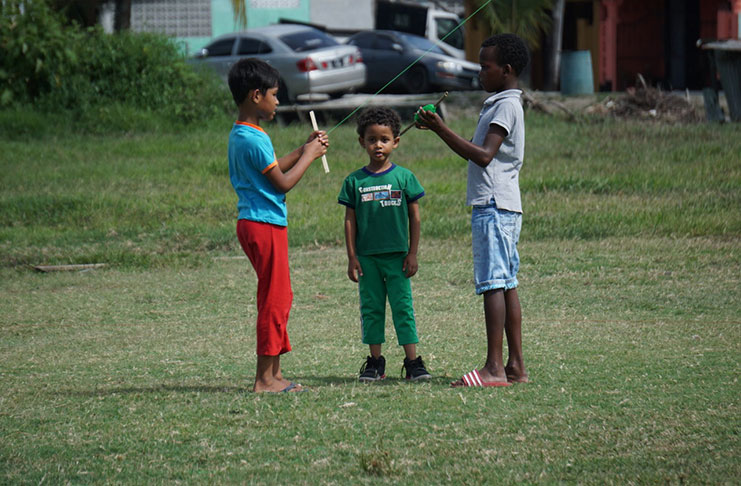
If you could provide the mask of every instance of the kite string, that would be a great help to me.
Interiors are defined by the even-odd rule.
[[[329,134],[348,120],[358,111],[369,103],[379,94],[400,77],[424,57],[433,49],[439,45],[436,43],[426,51],[381,88],[363,103],[356,108],[347,116],[328,131],[327,134]],[[456,31],[481,10],[494,0],[488,0],[471,14],[463,20],[453,29],[440,39],[439,43],[443,41],[449,36]]]

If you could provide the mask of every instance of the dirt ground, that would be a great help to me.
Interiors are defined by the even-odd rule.
[[[566,96],[558,92],[548,92],[524,90],[525,107],[556,116],[583,121],[593,118],[613,117],[627,119],[653,120],[658,122],[677,123],[701,123],[707,121],[702,91],[685,92],[667,92],[648,86],[643,86],[620,92]],[[451,92],[445,106],[449,117],[477,117],[482,103],[490,94],[480,91],[473,92]],[[720,105],[727,118],[728,106],[725,97],[721,92]]]

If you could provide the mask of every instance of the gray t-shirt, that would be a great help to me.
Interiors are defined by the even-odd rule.
[[[479,121],[472,142],[481,147],[492,123],[501,126],[508,133],[497,153],[487,167],[483,168],[468,160],[467,206],[488,205],[493,197],[497,208],[522,213],[519,183],[519,172],[523,163],[525,135],[523,110],[520,98],[522,92],[518,89],[511,89],[494,94],[485,101],[480,114]]]

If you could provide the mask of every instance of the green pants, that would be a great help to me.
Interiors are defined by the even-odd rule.
[[[406,253],[393,253],[368,256],[357,256],[364,275],[359,277],[359,290],[362,326],[362,343],[367,344],[380,344],[385,342],[385,321],[386,301],[387,295],[392,312],[393,321],[399,345],[414,344],[418,343],[410,280],[405,274],[402,268]]]

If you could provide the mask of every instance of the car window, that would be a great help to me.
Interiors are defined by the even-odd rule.
[[[456,48],[460,49],[464,49],[464,39],[462,31],[459,29],[451,33],[458,25],[458,23],[451,19],[437,19],[437,37],[440,39],[448,35],[443,42],[444,42]]]
[[[413,35],[399,33],[398,35],[407,43],[418,49],[431,52],[440,54],[444,54],[444,51],[438,47],[432,42],[425,38]]]
[[[284,35],[279,38],[291,48],[294,52],[302,52],[327,47],[339,45],[337,41],[331,37],[319,31],[310,30]]]
[[[206,47],[208,53],[208,57],[223,56],[227,56],[231,55],[232,49],[234,42],[235,38],[229,38],[214,42]]]
[[[352,38],[349,43],[356,46],[360,48],[371,48],[373,41],[375,37],[372,35],[364,34],[360,34],[362,35],[357,35]]]
[[[258,39],[250,38],[244,38],[240,39],[238,50],[238,55],[247,55],[264,54],[272,52],[272,48],[266,43]]]
[[[384,50],[392,50],[392,47],[395,42],[392,38],[384,36],[377,36],[373,43],[373,49]]]

